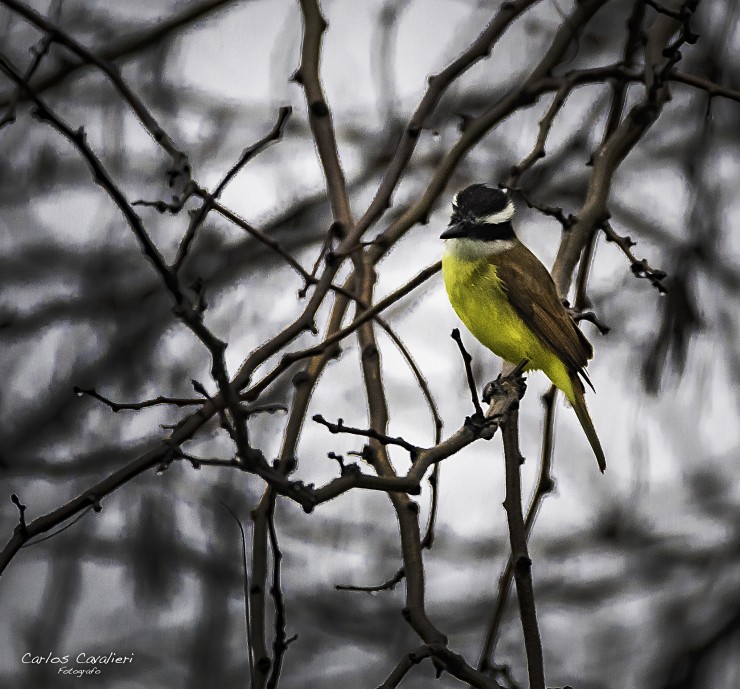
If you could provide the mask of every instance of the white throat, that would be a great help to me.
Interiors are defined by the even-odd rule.
[[[448,255],[463,260],[473,260],[488,257],[499,254],[514,248],[517,242],[517,239],[506,239],[484,240],[465,238],[453,238],[445,240],[444,252]]]

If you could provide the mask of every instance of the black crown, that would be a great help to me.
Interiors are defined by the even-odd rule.
[[[497,213],[505,209],[509,202],[508,194],[503,190],[484,184],[474,184],[461,191],[456,195],[454,205],[456,210],[462,214],[479,218]]]

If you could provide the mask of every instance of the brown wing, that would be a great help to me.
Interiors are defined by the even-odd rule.
[[[495,259],[500,256],[493,256],[497,274],[501,279],[510,303],[534,334],[544,341],[567,366],[572,371],[580,373],[594,353],[591,344],[576,325],[559,299],[555,285],[550,274],[538,258],[523,245],[518,245],[516,262],[508,261],[503,264]]]

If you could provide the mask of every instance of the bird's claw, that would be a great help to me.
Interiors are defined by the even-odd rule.
[[[487,404],[490,404],[495,397],[505,394],[505,391],[502,384],[502,378],[500,374],[496,379],[487,383],[484,388],[482,394],[482,401]]]
[[[507,388],[512,385],[516,386],[520,392],[519,397],[522,397],[526,388],[526,382],[522,372],[528,363],[528,359],[524,359],[506,376],[499,374],[496,379],[487,383],[483,389],[482,398],[484,403],[489,404],[497,397],[507,396]]]

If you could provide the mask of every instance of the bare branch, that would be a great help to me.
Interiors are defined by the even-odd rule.
[[[245,609],[246,652],[247,652],[250,674],[250,681],[254,683],[254,664],[251,641],[249,606],[249,582],[247,552],[247,541],[244,526],[239,518],[233,510],[223,501],[218,500],[231,516],[237,524],[240,531],[242,551],[243,579],[243,590]]]
[[[131,90],[122,77],[119,69],[87,48],[58,26],[31,8],[16,0],[0,0],[1,3],[22,16],[29,22],[52,37],[54,41],[64,46],[85,62],[94,65],[108,77],[121,96],[130,106],[138,118],[154,139],[172,158],[174,164],[173,177],[182,176],[186,182],[190,177],[190,165],[184,152],[180,150],[169,136],[161,127],[157,121],[138,96]]]
[[[279,108],[277,120],[273,127],[266,135],[243,151],[239,159],[225,175],[212,194],[208,194],[203,190],[196,188],[196,192],[203,198],[203,204],[191,216],[188,228],[178,248],[177,254],[172,266],[172,270],[177,273],[180,269],[187,255],[198,228],[204,221],[208,213],[214,206],[216,200],[227,185],[247,163],[271,145],[282,138],[285,125],[291,114],[292,109],[289,105]],[[276,242],[259,233],[262,241],[291,261],[291,257],[281,250]],[[257,236],[257,231],[250,227],[249,232]]]
[[[131,56],[152,46],[159,45],[177,30],[182,29],[205,16],[212,15],[232,4],[236,4],[236,0],[206,0],[200,3],[187,6],[181,13],[172,15],[151,27],[138,29],[108,43],[96,51],[105,62],[113,62],[121,58]],[[42,77],[33,84],[34,92],[40,93],[53,86],[58,85],[69,77],[86,68],[95,67],[95,64],[84,60],[80,62],[66,62],[47,75]],[[9,105],[10,99],[0,97],[0,107]]]
[[[267,689],[276,689],[279,681],[284,655],[290,643],[296,640],[297,635],[288,639],[286,633],[286,626],[285,605],[281,582],[281,571],[282,553],[278,545],[277,534],[274,522],[274,513],[275,505],[273,502],[272,507],[267,516],[268,533],[272,556],[273,579],[270,591],[273,599],[275,612],[275,629],[273,643],[273,658],[270,675],[266,685]]]
[[[23,537],[27,537],[27,526],[25,518],[26,505],[22,503],[17,495],[14,492],[11,496],[11,500],[18,510],[19,514],[19,521],[18,528],[20,532]]]
[[[332,423],[324,419],[319,413],[312,417],[314,421],[326,427],[331,433],[336,434],[344,433],[354,435],[370,438],[376,440],[383,445],[396,445],[405,449],[410,453],[413,458],[420,448],[399,437],[392,437],[377,431],[372,428],[368,429],[362,429],[345,426],[341,417],[336,423]]]
[[[319,6],[318,0],[300,0],[304,23],[304,33],[300,65],[293,79],[304,87],[309,115],[309,123],[314,137],[325,176],[329,198],[334,218],[342,227],[342,234],[349,232],[353,224],[345,178],[339,158],[330,110],[324,95],[319,74],[319,66],[322,37],[327,25]]]
[[[577,219],[560,244],[552,272],[553,278],[561,296],[567,295],[573,270],[592,231],[608,219],[607,205],[613,176],[617,168],[628,154],[659,116],[670,95],[666,80],[676,62],[680,57],[680,41],[666,48],[671,37],[681,27],[673,18],[659,17],[651,29],[646,50],[646,86],[643,98],[635,104],[607,140],[603,142],[592,156],[593,168],[585,201],[577,215]],[[685,39],[685,31],[680,36]]]
[[[438,74],[429,77],[427,90],[410,119],[399,144],[369,207],[357,224],[355,241],[378,219],[390,205],[392,195],[413,153],[426,120],[431,114],[450,85],[481,59],[488,57],[495,44],[514,20],[539,0],[517,0],[515,1],[502,3],[495,16],[473,43],[457,58]]]
[[[620,236],[612,227],[608,221],[602,224],[601,227],[608,241],[616,243],[631,263],[631,270],[636,277],[646,279],[662,294],[667,292],[667,287],[661,282],[668,276],[664,271],[651,268],[646,259],[637,259],[630,249],[637,244],[628,236]]]
[[[405,572],[403,568],[400,568],[390,579],[378,585],[368,586],[342,585],[337,585],[334,587],[338,590],[357,592],[366,592],[370,593],[393,590],[405,577]]]
[[[506,510],[517,594],[526,650],[529,682],[530,689],[545,689],[544,666],[542,647],[537,621],[531,571],[532,563],[528,553],[526,529],[522,513],[520,465],[524,462],[519,450],[518,431],[518,411],[514,410],[505,419],[503,426],[503,436],[506,472],[506,494],[504,506]]]
[[[404,656],[386,680],[378,689],[393,689],[399,686],[403,679],[413,667],[427,658],[432,658],[438,663],[440,668],[460,680],[480,689],[501,689],[500,685],[491,678],[469,666],[462,656],[455,653],[441,643],[428,643]]]
[[[47,33],[37,44],[30,49],[33,57],[22,78],[24,83],[28,83],[37,71],[44,57],[46,56],[53,41],[53,36]],[[24,86],[18,84],[14,90],[13,94],[9,101],[5,115],[0,120],[0,129],[16,120],[16,109],[19,101],[23,96],[25,92]],[[57,3],[57,8],[59,7],[59,3]]]
[[[411,280],[378,302],[372,307],[363,311],[347,326],[338,330],[317,345],[303,350],[283,355],[279,364],[261,380],[245,392],[244,396],[248,399],[254,399],[276,379],[296,362],[306,358],[322,354],[327,351],[343,339],[356,331],[359,327],[408,294],[434,275],[440,270],[441,262],[437,262],[423,270]]]
[[[82,155],[91,169],[95,182],[103,188],[123,214],[147,257],[153,265],[175,303],[174,313],[208,349],[212,359],[212,375],[232,416],[234,437],[240,457],[246,465],[260,460],[260,454],[249,446],[246,424],[246,417],[234,389],[230,383],[225,362],[226,345],[205,326],[202,316],[202,309],[194,307],[181,288],[176,273],[168,267],[160,252],[149,236],[141,220],[88,144],[82,127],[75,132],[62,120],[23,82],[22,78],[4,57],[0,56],[0,68],[15,81],[26,89],[36,106],[35,114],[41,120],[48,123],[72,143]]]
[[[740,91],[715,83],[708,79],[676,70],[672,70],[668,76],[668,80],[689,85],[705,91],[706,91],[710,98],[717,97],[723,97],[740,103]]]
[[[483,411],[478,398],[478,394],[471,366],[472,358],[464,346],[459,329],[456,328],[451,331],[451,337],[456,342],[463,360],[468,387],[470,392],[476,415],[482,417]]]
[[[151,399],[133,403],[118,403],[102,395],[92,388],[81,388],[76,386],[72,389],[76,395],[86,395],[98,400],[107,406],[115,413],[124,410],[139,410],[150,407],[160,405],[170,405],[179,407],[192,406],[199,406],[203,404],[204,400],[200,398],[182,398],[161,396]]]
[[[377,238],[377,246],[370,250],[373,261],[377,262],[392,245],[415,223],[425,221],[433,204],[442,192],[457,165],[466,153],[495,125],[515,110],[535,102],[539,95],[549,90],[557,90],[561,85],[562,81],[551,77],[552,69],[559,63],[580,27],[586,24],[604,4],[599,0],[585,0],[579,2],[558,30],[548,50],[529,76],[515,89],[504,96],[479,116],[471,120],[455,144],[436,167],[434,174],[425,191],[418,200]],[[577,83],[596,78],[601,81],[606,75],[614,73],[615,67],[610,66],[597,70],[583,70],[577,79]]]
[[[557,388],[552,385],[542,398],[545,406],[545,414],[539,475],[536,487],[525,520],[525,538],[529,539],[543,499],[553,491],[555,484],[552,474],[552,459],[554,444],[555,403],[557,398]],[[499,578],[498,593],[491,621],[488,628],[478,663],[477,669],[484,673],[494,668],[493,657],[514,574],[515,564],[514,551],[511,550],[505,567]]]
[[[576,80],[572,77],[565,80],[556,93],[548,109],[540,121],[537,139],[530,153],[519,163],[513,167],[504,186],[508,188],[517,188],[521,176],[539,160],[546,156],[545,147],[546,141],[549,135],[555,118],[562,108],[570,92],[576,85]]]

